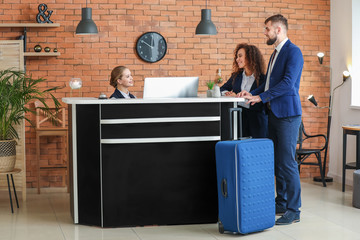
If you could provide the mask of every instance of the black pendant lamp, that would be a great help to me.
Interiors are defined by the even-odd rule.
[[[76,34],[79,35],[85,35],[98,34],[98,30],[96,25],[94,21],[92,19],[92,8],[87,8],[87,0],[86,3],[86,8],[82,8],[82,19],[79,23],[76,29]]]
[[[211,9],[207,9],[207,0],[206,2],[206,9],[202,9],[201,12],[201,20],[199,24],[197,25],[196,30],[196,35],[216,35],[217,33],[216,27],[211,20]]]

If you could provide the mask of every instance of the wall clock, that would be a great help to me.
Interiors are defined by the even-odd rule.
[[[156,32],[146,32],[139,37],[136,44],[136,51],[139,57],[143,60],[150,63],[154,63],[159,61],[166,55],[167,49],[167,44],[165,38],[160,34]]]

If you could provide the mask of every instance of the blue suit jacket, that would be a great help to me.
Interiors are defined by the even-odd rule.
[[[260,102],[261,103],[257,103],[249,108],[243,108],[242,114],[243,132],[243,137],[251,136],[255,138],[263,138],[268,136],[268,129],[267,116],[264,110],[264,104]],[[222,91],[226,90],[231,91],[238,93],[241,91],[241,86],[243,78],[242,71],[235,77],[235,81],[232,76],[220,89]],[[261,75],[259,82],[260,86],[265,80],[265,76]],[[257,88],[256,82],[255,80],[251,87],[251,91]]]
[[[301,50],[289,40],[288,40],[282,48],[274,64],[270,77],[269,89],[264,92],[265,82],[258,88],[251,92],[252,95],[259,95],[263,103],[270,102],[271,110],[276,117],[281,118],[294,116],[298,116],[302,114],[301,103],[299,93],[300,80],[304,62]]]
[[[124,98],[124,97],[118,89],[115,89],[114,93],[109,97],[112,98],[114,97],[115,98]],[[130,98],[135,98],[135,96],[133,96],[130,92],[129,94]]]

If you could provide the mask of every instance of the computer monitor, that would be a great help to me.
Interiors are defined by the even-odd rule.
[[[144,87],[143,98],[178,98],[193,97],[197,97],[199,77],[159,77],[155,78],[145,78]]]

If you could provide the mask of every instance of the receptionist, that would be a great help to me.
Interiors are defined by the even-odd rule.
[[[117,66],[111,71],[110,85],[114,87],[115,89],[114,93],[109,97],[112,98],[137,98],[129,92],[128,88],[133,86],[134,84],[133,78],[130,71],[127,67],[123,66]]]

